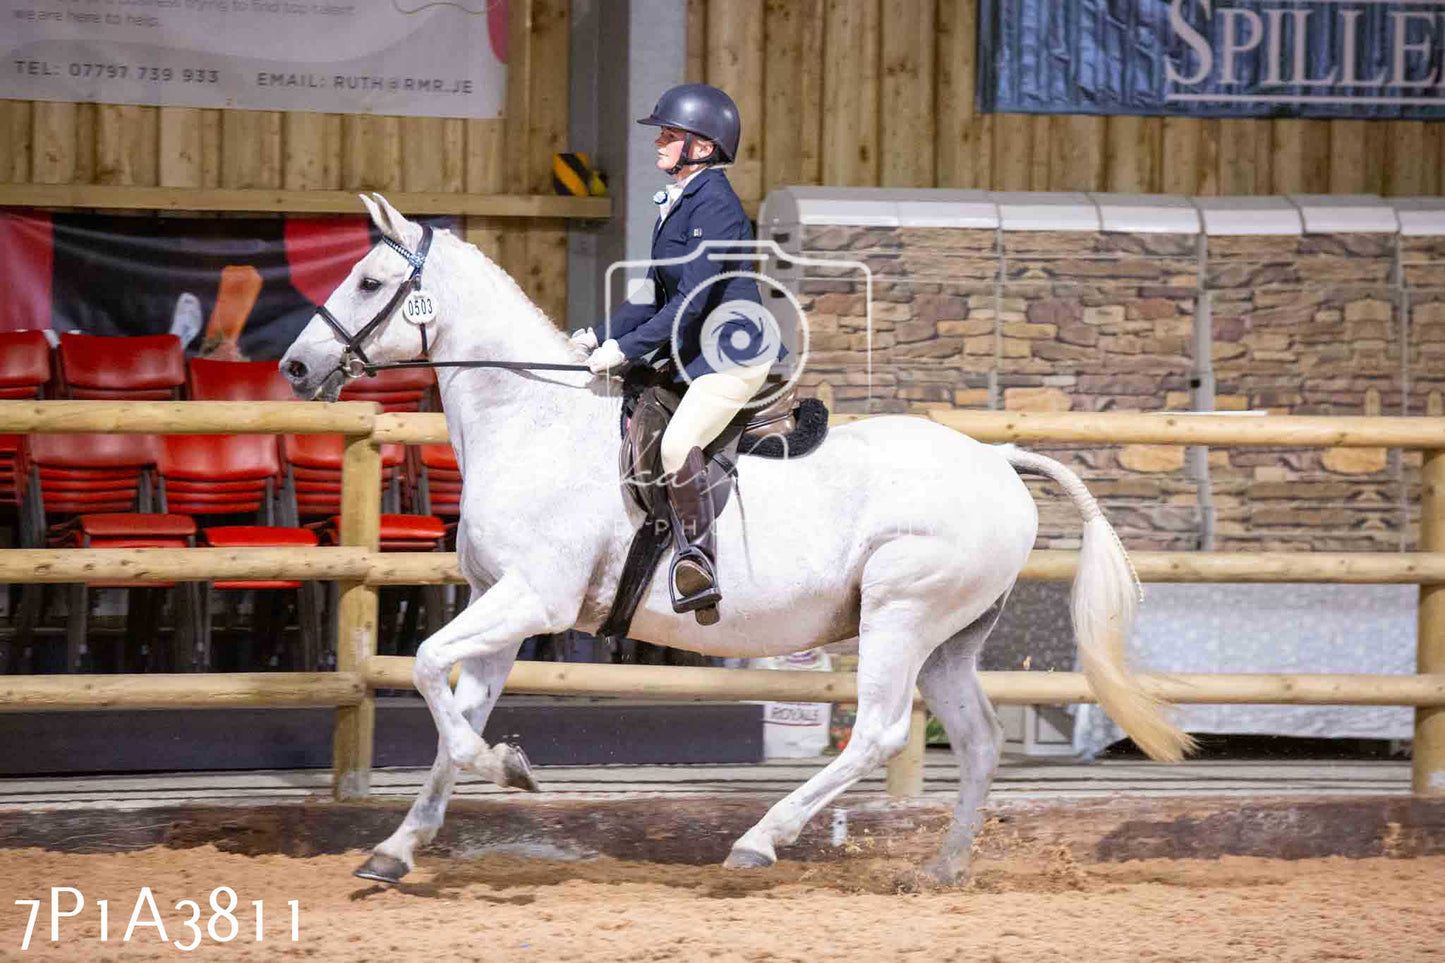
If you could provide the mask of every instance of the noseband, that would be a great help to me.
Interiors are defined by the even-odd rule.
[[[366,324],[354,334],[349,333],[323,303],[318,309],[318,313],[345,343],[337,368],[355,379],[363,374],[374,377],[378,366],[371,363],[365,353],[361,343],[394,313],[408,295],[421,290],[421,277],[433,238],[433,228],[423,223],[421,242],[416,252],[412,252],[388,236],[382,235],[382,241],[404,258],[413,267],[410,275],[398,288],[386,305]],[[422,355],[427,353],[426,323],[421,323]]]

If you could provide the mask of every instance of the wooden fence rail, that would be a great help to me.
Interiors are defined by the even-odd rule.
[[[0,711],[94,708],[98,706],[329,705],[338,707],[334,749],[334,793],[344,799],[369,792],[375,688],[411,685],[411,660],[376,655],[378,586],[461,581],[455,555],[379,553],[379,444],[447,441],[443,416],[384,414],[373,403],[0,401],[0,432],[261,433],[338,433],[346,436],[340,547],[305,550],[248,549],[12,550],[0,551],[0,582],[157,581],[263,577],[338,580],[341,584],[336,673],[8,677],[0,681]],[[1139,553],[1132,557],[1145,581],[1395,583],[1421,585],[1417,675],[1177,675],[1145,677],[1157,696],[1172,702],[1394,705],[1416,706],[1413,785],[1418,794],[1445,794],[1445,418],[1343,418],[1112,413],[1099,414],[939,411],[928,417],[981,440],[1287,447],[1392,447],[1423,450],[1420,552],[1411,554]],[[507,684],[511,692],[720,700],[849,701],[857,695],[855,675],[518,662]],[[984,673],[989,696],[999,703],[1070,703],[1093,700],[1079,673]],[[915,705],[910,748],[890,763],[889,791],[908,796],[921,790],[922,711]],[[1075,552],[1039,551],[1030,558],[1023,578],[1069,579],[1076,563]]]

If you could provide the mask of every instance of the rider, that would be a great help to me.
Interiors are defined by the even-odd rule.
[[[594,329],[579,330],[572,340],[592,351],[586,364],[599,375],[661,349],[660,357],[674,353],[686,375],[674,373],[684,394],[661,439],[661,455],[673,524],[688,544],[673,560],[671,574],[674,611],[707,610],[719,601],[711,495],[702,451],[759,390],[772,364],[787,355],[773,323],[769,337],[757,284],[753,277],[716,277],[725,271],[756,270],[756,262],[715,260],[699,250],[705,241],[752,241],[752,227],[722,168],[735,160],[741,132],[737,106],[725,92],[707,84],[686,84],[668,89],[640,124],[661,128],[656,140],[658,169],[672,176],[672,183],[652,197],[660,208],[650,251],[654,262],[649,271],[653,298],[638,303],[631,298],[612,314],[600,346]]]

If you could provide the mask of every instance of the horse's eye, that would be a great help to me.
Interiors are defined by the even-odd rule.
[[[382,282],[376,278],[366,277],[361,280],[360,287],[362,291],[371,292],[378,290],[382,286]]]

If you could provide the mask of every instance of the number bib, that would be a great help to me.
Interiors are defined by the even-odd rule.
[[[417,325],[425,325],[435,320],[437,312],[435,302],[431,295],[423,291],[415,291],[405,298],[402,308],[402,315],[405,320]]]

